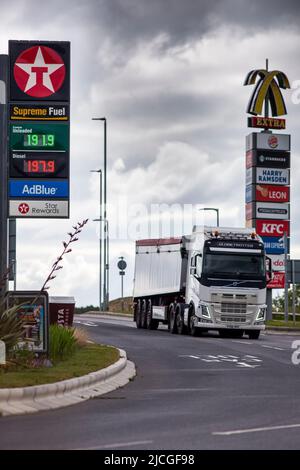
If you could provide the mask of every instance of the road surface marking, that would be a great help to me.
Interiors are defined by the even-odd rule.
[[[284,351],[282,350],[286,350],[285,349],[278,347],[266,345],[261,345],[261,347],[272,349]]]
[[[191,355],[180,355],[177,357],[185,357],[197,359],[201,359],[197,356]]]
[[[86,448],[82,448],[79,450],[97,450],[113,448],[112,449],[119,447],[129,447],[133,446],[138,445],[152,444],[154,442],[151,440],[147,440],[143,441],[136,441],[128,442],[120,443],[122,442],[104,445],[99,444],[98,446]]]
[[[266,427],[238,430],[219,432],[214,432],[211,434],[216,435],[225,435],[225,436],[229,435],[240,434],[257,432],[261,432],[268,431],[285,429],[296,428],[300,427],[300,424],[293,424],[291,425],[282,425]]]
[[[249,355],[236,356],[232,355],[198,355],[200,356],[192,355],[180,355],[179,357],[191,358],[200,360],[204,362],[216,362],[220,363],[221,362],[226,363],[230,362],[234,364],[234,365],[238,367],[251,368],[255,368],[260,366],[262,364],[253,364],[253,362],[257,362],[262,363],[262,360],[255,356]]]
[[[83,325],[88,326],[99,326],[97,324],[89,322],[82,322]]]
[[[232,342],[242,344],[252,345],[254,343],[250,342],[241,340],[242,341],[236,340],[232,340]]]

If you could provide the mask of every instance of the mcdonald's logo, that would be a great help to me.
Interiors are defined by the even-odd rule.
[[[280,88],[285,89],[290,88],[290,84],[286,75],[282,72],[276,70],[274,71],[269,71],[263,69],[253,70],[247,74],[244,85],[256,85],[249,102],[247,110],[247,113],[254,115],[261,115],[263,110],[263,104],[265,100],[268,100],[271,106],[272,116],[279,116],[287,114],[286,108]],[[257,77],[259,78],[256,84]]]

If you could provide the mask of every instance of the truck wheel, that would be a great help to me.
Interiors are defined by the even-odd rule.
[[[181,304],[177,306],[176,311],[176,322],[177,330],[178,334],[182,335],[186,333],[186,328],[184,324],[184,322],[183,315],[184,311]]]
[[[145,298],[142,302],[141,317],[141,328],[146,329],[147,327],[147,304]]]
[[[171,305],[169,315],[169,327],[170,333],[175,334],[177,334],[177,325],[176,320],[175,309],[173,305]]]
[[[251,330],[248,332],[249,338],[250,339],[255,340],[259,339],[260,334],[260,330]]]
[[[153,319],[152,316],[152,303],[149,299],[147,312],[146,319],[146,325],[147,329],[152,330],[154,330],[158,328],[158,324],[159,324],[158,320]]]
[[[141,319],[141,304],[140,300],[138,300],[136,306],[136,311],[135,318],[136,322],[136,326],[139,330],[142,326]]]

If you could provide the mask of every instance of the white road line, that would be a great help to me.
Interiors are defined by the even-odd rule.
[[[93,323],[85,322],[81,323],[86,326],[97,326],[97,324]]]
[[[232,340],[232,342],[242,344],[252,345],[253,344],[252,342],[244,341],[240,340],[242,341],[236,340]]]
[[[257,432],[261,432],[268,431],[286,429],[296,428],[300,427],[300,424],[292,424],[290,425],[282,425],[266,427],[238,430],[219,432],[214,432],[211,434],[216,435],[223,435],[227,436],[228,435],[241,434]]]
[[[95,450],[108,449],[112,448],[113,449],[119,447],[128,447],[148,444],[152,444],[154,442],[151,440],[146,440],[142,441],[136,441],[121,443],[122,442],[104,445],[99,444],[98,446],[85,448],[80,448],[80,450]]]
[[[187,358],[201,359],[197,356],[191,355],[180,355],[177,357],[186,357],[184,358],[189,357]]]
[[[284,351],[285,349],[278,347],[266,345],[261,345],[261,347],[272,349],[277,350]]]

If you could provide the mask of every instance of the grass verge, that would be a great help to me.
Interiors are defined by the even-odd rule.
[[[273,326],[293,328],[300,328],[300,321],[296,321],[295,323],[292,321],[285,322],[284,320],[270,320],[266,322],[266,326]]]
[[[119,359],[119,351],[113,347],[93,344],[79,349],[70,357],[62,361],[56,363],[50,368],[38,368],[26,369],[20,365],[6,371],[0,369],[0,388],[11,388],[38,385],[52,383],[85,375],[109,366],[114,363]]]

